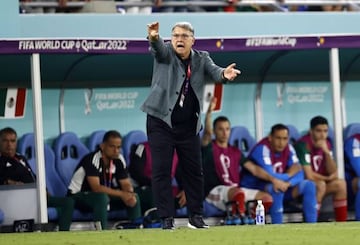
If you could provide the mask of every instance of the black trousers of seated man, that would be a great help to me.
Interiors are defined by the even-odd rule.
[[[201,147],[199,135],[195,135],[195,129],[188,130],[184,129],[171,128],[164,122],[160,119],[147,115],[147,134],[152,156],[152,186],[154,198],[154,203],[158,210],[159,218],[174,217],[175,213],[174,201],[172,193],[171,176],[172,162],[175,149],[179,158],[178,168],[180,167],[182,186],[185,192],[187,203],[188,216],[197,215],[202,215],[203,211],[203,174],[201,160]]]

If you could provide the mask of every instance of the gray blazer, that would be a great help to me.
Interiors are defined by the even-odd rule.
[[[141,110],[150,115],[158,118],[164,121],[171,127],[171,114],[176,104],[178,98],[181,92],[181,88],[186,76],[185,71],[185,67],[179,58],[177,58],[175,51],[169,41],[165,43],[163,39],[159,37],[158,41],[150,42],[151,52],[154,57],[153,72],[151,90],[148,96],[142,105]],[[210,57],[208,52],[195,50],[191,50],[191,85],[199,102],[200,108],[203,106],[203,97],[205,82],[207,77],[211,79],[215,82],[226,82],[222,79],[222,75],[224,68],[217,66]],[[197,122],[197,133],[201,130],[201,119],[199,114]]]

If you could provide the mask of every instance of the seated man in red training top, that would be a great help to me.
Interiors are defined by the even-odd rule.
[[[272,196],[266,192],[256,189],[243,188],[239,187],[240,177],[240,166],[246,169],[252,174],[258,177],[265,179],[274,184],[275,188],[285,188],[285,183],[274,178],[261,168],[257,166],[251,161],[246,161],[237,147],[228,144],[231,126],[229,121],[226,117],[222,116],[217,117],[213,123],[213,129],[211,126],[211,114],[215,107],[216,103],[216,98],[212,98],[205,119],[205,127],[202,139],[202,159],[204,175],[204,191],[206,200],[218,208],[225,211],[226,209],[225,203],[230,202],[234,203],[232,207],[233,219],[233,224],[247,224],[248,220],[245,214],[245,202],[252,200],[259,199],[263,200],[264,205],[268,210],[272,203]],[[215,139],[211,139],[214,132]]]
[[[333,204],[335,212],[335,217],[336,221],[347,221],[347,194],[346,183],[344,179],[338,179],[337,166],[333,158],[332,150],[332,146],[328,138],[328,128],[329,128],[327,119],[321,116],[316,116],[310,120],[310,129],[308,134],[299,139],[295,146],[296,151],[300,162],[303,167],[306,178],[315,182],[317,190],[317,209],[320,210],[321,205],[323,198],[327,195],[333,195]]]

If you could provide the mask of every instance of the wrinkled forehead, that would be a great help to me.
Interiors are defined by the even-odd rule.
[[[194,34],[190,31],[184,28],[179,27],[175,27],[175,29],[174,27],[172,31],[173,35],[175,33],[180,34],[185,33],[191,36]]]
[[[193,34],[194,36],[194,30],[191,24],[187,22],[181,22],[177,23],[173,26],[172,31],[172,32],[177,31],[187,31]]]

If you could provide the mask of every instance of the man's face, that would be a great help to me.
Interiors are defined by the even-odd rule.
[[[121,138],[113,137],[112,137],[107,140],[107,141],[102,143],[100,147],[101,147],[103,157],[110,159],[114,159],[119,158],[120,151],[122,143],[122,142]]]
[[[273,150],[276,152],[282,152],[288,144],[289,138],[288,134],[288,130],[284,129],[279,129],[281,130],[276,130],[272,136],[270,133],[269,138],[269,139],[271,146],[272,150]]]
[[[229,139],[230,135],[231,127],[230,128],[230,123],[227,121],[218,121],[215,126],[214,129],[215,139],[220,143],[227,143]]]
[[[189,31],[183,28],[179,27],[175,27],[172,33],[171,43],[175,51],[182,59],[186,59],[189,57],[191,49],[193,45],[195,40],[192,33]]]
[[[321,141],[323,141],[327,139],[328,135],[328,125],[326,124],[320,124],[314,127],[315,128],[310,129],[310,133],[311,137],[314,142]]]
[[[10,157],[14,157],[16,153],[17,142],[17,138],[16,134],[8,133],[4,133],[0,138],[0,150],[1,154]]]

